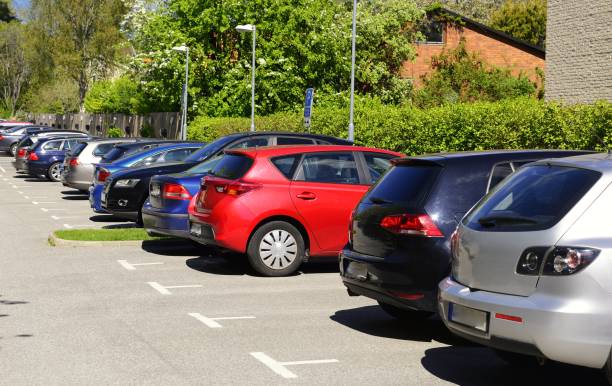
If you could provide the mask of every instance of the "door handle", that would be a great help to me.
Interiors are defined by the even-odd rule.
[[[296,197],[300,199],[307,200],[312,200],[316,199],[316,194],[315,194],[311,192],[303,192],[299,194],[298,193]]]

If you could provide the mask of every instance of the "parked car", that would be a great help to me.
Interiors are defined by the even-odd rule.
[[[83,139],[90,138],[88,134],[83,132],[69,131],[43,131],[22,137],[17,146],[17,152],[13,164],[17,172],[25,172],[27,159],[30,150],[40,139],[61,138],[65,138],[69,137],[74,138],[79,138]]]
[[[33,125],[34,124],[30,122],[10,121],[5,120],[0,122],[0,132],[9,129],[16,127]]]
[[[209,244],[246,254],[252,267],[261,274],[268,276],[283,276],[295,272],[303,262],[311,256],[337,256],[338,252],[346,243],[350,213],[371,184],[391,165],[390,160],[401,155],[394,152],[370,148],[345,146],[301,146],[293,147],[262,148],[226,151],[225,155],[204,179],[200,190],[189,209],[191,239],[203,244]],[[191,196],[186,189],[175,185],[165,185],[158,190],[153,186],[151,193],[151,200],[164,199],[190,200]]]
[[[108,213],[102,206],[102,202],[104,187],[107,179],[113,174],[127,168],[151,165],[158,163],[163,163],[170,159],[176,159],[176,156],[184,157],[201,148],[205,144],[198,142],[177,142],[165,141],[163,142],[131,144],[124,144],[118,145],[114,148],[122,148],[122,152],[126,149],[137,149],[141,151],[132,152],[128,150],[124,156],[110,163],[102,163],[94,165],[93,185],[89,188],[90,196],[89,196],[91,207],[98,213]],[[110,156],[114,157],[114,149],[103,157],[102,161],[107,160],[106,156]]]
[[[21,138],[25,135],[30,135],[40,131],[48,130],[49,128],[46,126],[16,126],[3,131],[0,134],[0,151],[4,151],[13,156],[15,156],[17,149],[17,145]]]
[[[36,177],[46,178],[51,181],[56,182],[60,181],[61,177],[61,169],[66,153],[82,139],[74,137],[62,137],[60,138],[53,137],[41,139],[30,148],[25,164],[27,174]]]
[[[88,192],[93,180],[94,170],[94,164],[99,163],[104,155],[113,149],[115,145],[125,143],[131,143],[140,142],[140,139],[128,138],[115,138],[113,139],[97,139],[81,142],[74,148],[70,152],[64,161],[62,175],[62,181],[63,185],[84,192]]]
[[[188,209],[188,202],[181,200],[167,200],[163,198],[151,202],[147,200],[149,196],[150,182],[155,186],[165,184],[177,184],[184,187],[193,196],[198,192],[201,180],[220,158],[226,149],[283,145],[306,145],[327,144],[352,145],[352,142],[343,139],[320,135],[301,133],[275,132],[247,132],[222,137],[211,143],[180,163],[157,165],[153,167],[133,169],[122,173],[121,179],[139,179],[140,181],[133,190],[110,190],[117,199],[126,199],[136,203],[145,201],[142,208],[133,209],[141,212],[145,228],[151,233],[189,238]],[[185,174],[172,174],[185,172]]]
[[[437,284],[449,274],[451,261],[450,248],[450,236],[466,212],[502,180],[522,165],[542,158],[563,157],[586,153],[577,151],[522,150],[518,151],[495,151],[436,154],[395,160],[392,168],[363,198],[353,213],[349,242],[340,254],[340,275],[351,296],[362,295],[376,300],[384,311],[397,318],[409,319],[429,316],[437,311]]]
[[[540,161],[527,166],[505,181],[474,208],[461,222],[453,239],[453,260],[451,276],[440,283],[440,313],[447,327],[454,333],[467,339],[494,348],[507,362],[525,364],[527,358],[534,357],[605,370],[608,381],[612,386],[612,239],[609,232],[612,226],[612,161],[609,153],[554,160]]]

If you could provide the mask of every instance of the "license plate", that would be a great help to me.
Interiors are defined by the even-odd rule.
[[[452,303],[449,303],[448,317],[449,321],[484,332],[488,332],[488,327],[489,313],[487,312],[475,309]]]
[[[190,227],[190,231],[191,235],[198,237],[201,237],[202,235],[202,227],[200,224],[192,223]]]
[[[365,264],[350,262],[345,273],[347,277],[348,277],[363,281],[367,280],[367,268]]]
[[[101,192],[101,202],[105,202],[106,200],[106,194],[103,190],[103,192]]]

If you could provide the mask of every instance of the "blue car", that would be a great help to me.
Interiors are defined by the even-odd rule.
[[[29,151],[27,159],[25,161],[25,169],[28,175],[36,177],[46,178],[51,181],[58,182],[61,178],[62,165],[67,152],[79,142],[88,139],[80,137],[68,137],[64,138],[53,137],[49,138],[44,138],[35,143]]]
[[[150,180],[148,197],[142,208],[142,219],[147,233],[189,238],[189,231],[188,208],[190,201],[199,191],[201,179],[214,167],[226,149],[264,146],[287,145],[328,145],[332,144],[343,145],[352,145],[352,142],[338,138],[320,135],[301,133],[271,132],[246,132],[227,136],[218,139],[191,156],[185,163],[194,162],[189,166],[180,168],[176,166],[165,168],[165,174],[158,171]],[[128,178],[137,178],[137,170],[134,170]]]
[[[111,175],[127,168],[147,166],[159,163],[172,162],[181,161],[197,150],[203,147],[206,143],[196,142],[170,142],[166,141],[165,143],[149,143],[145,145],[143,150],[141,145],[140,151],[133,153],[128,152],[125,156],[109,163],[104,162],[99,164],[95,164],[93,183],[89,190],[90,194],[89,199],[92,209],[97,213],[107,213],[102,206],[102,196],[106,179]],[[116,148],[129,148],[137,145],[133,144],[117,145]],[[108,159],[105,154],[103,161]]]

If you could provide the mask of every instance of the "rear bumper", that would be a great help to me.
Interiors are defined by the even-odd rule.
[[[143,226],[147,231],[159,234],[189,239],[190,238],[189,227],[189,219],[188,214],[177,214],[160,212],[146,206],[142,209]]]
[[[360,295],[407,310],[419,310],[431,312],[437,312],[437,291],[433,282],[434,289],[428,288],[422,288],[409,284],[413,282],[409,276],[403,272],[394,264],[390,264],[382,258],[358,254],[345,248],[339,255],[340,275],[345,286],[353,293]]]
[[[24,159],[19,159],[14,161],[13,160],[13,165],[17,171],[24,171],[24,173],[27,169],[27,161]]]
[[[26,171],[29,175],[37,177],[46,177],[47,173],[48,165],[46,164],[41,164],[34,162],[30,161],[26,163]]]
[[[612,343],[609,334],[612,323],[600,301],[588,304],[581,300],[536,293],[530,296],[525,297],[481,291],[473,291],[448,277],[439,284],[440,299],[439,304],[439,312],[445,324],[452,332],[465,338],[484,345],[503,350],[544,357],[556,361],[594,368],[602,368],[609,355]],[[449,320],[449,307],[451,303],[467,307],[488,313],[488,329],[486,333]],[[498,314],[520,317],[523,321],[512,321],[498,317]]]

